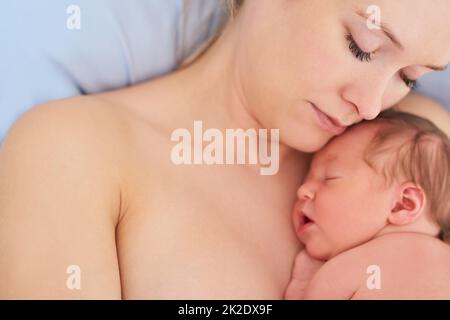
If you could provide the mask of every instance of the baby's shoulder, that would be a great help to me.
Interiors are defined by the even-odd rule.
[[[371,290],[365,285],[361,286],[354,298],[374,298],[378,297],[417,298],[450,298],[450,289],[442,284],[450,283],[450,246],[435,238],[418,234],[400,233],[378,237],[348,252],[347,263],[357,260],[356,266],[357,270],[353,267],[355,274],[365,272],[363,284],[372,279],[379,278],[382,284],[382,290]]]
[[[427,235],[416,233],[394,233],[381,236],[351,250],[351,255],[365,256],[370,259],[383,260],[394,263],[397,265],[407,263],[408,260],[412,259],[417,262],[418,261],[425,260],[429,261],[438,258],[441,260],[447,259],[450,263],[450,246],[438,239]]]
[[[415,268],[419,270],[428,270],[445,266],[450,270],[450,246],[438,239],[425,235],[409,233],[400,233],[381,236],[340,254],[335,257],[328,262],[332,266],[342,269],[350,270],[354,274],[366,273],[367,271],[378,267],[396,273],[400,270]],[[429,268],[431,263],[434,268]]]

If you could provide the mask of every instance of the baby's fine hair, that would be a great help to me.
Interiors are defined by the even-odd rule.
[[[408,113],[388,110],[384,112],[376,119],[366,123],[379,124],[376,134],[365,150],[365,161],[378,172],[382,173],[388,185],[394,182],[401,183],[407,181],[414,183],[422,188],[427,198],[429,212],[441,228],[440,239],[450,244],[450,138],[430,121]]]

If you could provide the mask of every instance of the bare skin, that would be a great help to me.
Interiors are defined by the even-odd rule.
[[[296,197],[296,190],[307,170],[309,157],[298,151],[313,152],[323,146],[332,136],[317,125],[307,101],[311,100],[347,125],[374,117],[406,95],[409,90],[398,76],[398,71],[413,64],[441,64],[449,62],[439,46],[446,41],[434,41],[427,56],[415,57],[413,47],[403,53],[396,53],[386,36],[379,41],[387,53],[384,69],[357,61],[349,51],[344,30],[333,28],[342,22],[332,8],[322,16],[333,25],[314,22],[323,28],[320,35],[298,34],[299,21],[312,26],[311,13],[300,6],[311,6],[312,2],[279,2],[257,0],[245,2],[241,30],[238,24],[201,59],[190,67],[161,79],[114,92],[59,101],[35,108],[15,124],[0,150],[0,298],[108,298],[113,299],[220,298],[281,299],[289,280],[292,265],[300,246],[291,225],[291,209]],[[192,128],[193,121],[199,119],[210,128],[281,128],[280,169],[276,176],[260,176],[258,166],[175,166],[170,160],[170,133],[177,128]],[[66,286],[68,265],[80,265],[82,279],[81,290],[69,290]],[[294,43],[294,39],[306,38],[309,43],[314,37],[331,50],[313,45],[303,60],[295,58],[306,46],[302,43]],[[374,85],[363,80],[369,76],[380,84],[375,91],[368,92]],[[271,41],[263,44],[259,34],[272,32]],[[445,24],[448,17],[432,18],[427,23]],[[416,38],[429,38],[437,33],[431,31]],[[306,69],[292,67],[294,63],[305,63]],[[328,71],[331,76],[324,80],[319,74]],[[417,25],[419,30],[433,30],[428,26]],[[321,36],[326,34],[335,40],[329,41]],[[246,74],[239,77],[229,70]],[[242,36],[237,30],[248,32]],[[337,7],[344,1],[335,1]]]
[[[447,284],[450,279],[450,246],[437,238],[440,230],[445,227],[436,223],[435,217],[425,205],[433,200],[427,199],[421,187],[409,181],[401,180],[387,188],[383,185],[385,178],[371,169],[361,160],[376,127],[373,123],[368,122],[360,126],[355,127],[342,136],[337,138],[314,156],[308,176],[298,192],[299,200],[293,212],[293,222],[299,238],[305,246],[306,250],[301,251],[295,260],[291,281],[286,291],[285,299],[450,299],[450,289]],[[429,166],[440,172],[438,165],[430,161]],[[332,155],[337,156],[333,162],[323,162]],[[311,223],[305,227],[305,215]],[[371,284],[373,279],[377,279],[375,289]],[[408,142],[400,139],[397,146]],[[446,201],[438,198],[437,202]],[[442,170],[444,176],[446,171]]]
[[[176,167],[168,159],[173,142],[169,140],[172,124],[161,121],[156,126],[153,119],[171,116],[169,104],[166,109],[154,108],[143,118],[137,106],[156,84],[147,84],[138,88],[128,89],[94,97],[69,99],[36,108],[19,121],[2,147],[1,178],[19,181],[16,185],[2,185],[1,200],[3,205],[1,231],[3,241],[19,237],[21,242],[11,243],[2,257],[1,287],[0,296],[10,298],[151,298],[282,298],[289,279],[292,265],[300,246],[292,230],[290,213],[296,195],[292,192],[301,182],[306,171],[309,158],[299,153],[283,160],[278,176],[259,176],[257,168],[238,166],[220,166]],[[82,272],[82,290],[68,290],[65,285],[67,265],[80,265]],[[21,199],[26,199],[32,209],[52,203],[45,215],[59,217],[51,226],[39,211],[28,211]],[[52,186],[50,195],[46,189],[24,188],[22,184],[31,177]],[[129,101],[127,105],[112,104],[106,101],[117,98]],[[21,249],[25,255],[19,261],[15,256]],[[50,259],[34,259],[45,253]],[[72,169],[56,172],[55,167]],[[17,216],[18,211],[27,216],[22,219]],[[72,189],[74,183],[83,187]],[[26,244],[34,243],[32,251]],[[27,165],[32,156],[33,165]],[[34,267],[21,269],[20,265]],[[55,236],[59,245],[54,247]],[[236,185],[236,178],[243,182]],[[158,145],[156,153],[152,145]],[[80,162],[80,153],[85,161]]]
[[[135,154],[130,167],[135,170],[129,183],[129,208],[117,228],[118,246],[124,298],[254,298],[261,299],[281,297],[294,254],[300,249],[291,229],[288,216],[289,206],[293,201],[292,187],[301,179],[308,159],[300,154],[291,154],[283,160],[278,176],[262,177],[256,166],[175,166],[169,159],[170,151],[174,144],[169,139],[171,131],[176,128],[191,128],[194,117],[187,121],[177,108],[177,104],[164,103],[165,109],[153,109],[145,117],[148,122],[143,125],[131,125],[132,148]],[[141,94],[149,94],[154,89],[160,93],[164,88],[148,86],[134,92],[129,92],[128,98],[138,97],[135,101],[143,101]],[[148,113],[134,105],[131,114]],[[157,154],[148,145],[158,145]],[[114,94],[103,98],[115,99]],[[157,126],[152,123],[155,119],[159,120]],[[265,265],[255,270],[254,265]],[[162,104],[155,100],[155,105]]]
[[[298,272],[298,279],[291,282],[286,293],[286,299],[351,299],[355,300],[380,299],[443,299],[448,300],[450,296],[450,289],[448,285],[450,278],[448,271],[450,266],[450,252],[448,244],[427,235],[416,233],[392,233],[380,236],[362,245],[338,255],[325,263],[315,260],[305,254],[297,258],[293,273],[294,278]],[[375,274],[367,271],[370,266],[376,266],[380,272],[376,276],[380,279],[376,288],[370,288],[367,284],[369,277]],[[311,271],[304,274],[297,271],[306,268]]]
[[[415,94],[411,94],[397,104],[394,108],[396,110],[407,112],[418,115],[430,120],[434,123],[444,132],[450,137],[450,115],[448,111],[443,108],[443,107],[433,100],[427,97]]]
[[[291,227],[290,212],[295,196],[295,188],[300,182],[309,157],[294,153],[285,158],[276,176],[261,176],[256,166],[175,166],[170,160],[170,151],[174,144],[170,139],[171,128],[182,127],[184,123],[175,124],[161,119],[176,117],[176,107],[165,103],[165,108],[151,108],[159,101],[149,102],[150,108],[143,117],[138,105],[156,84],[150,83],[140,87],[87,98],[75,98],[35,108],[18,122],[3,145],[0,176],[5,179],[17,181],[17,185],[2,185],[2,223],[0,227],[2,236],[1,281],[0,298],[122,298],[126,299],[211,298],[246,298],[277,299],[282,297],[294,257],[300,248]],[[70,265],[80,265],[82,272],[82,290],[66,289],[66,268]],[[46,181],[42,189],[22,188],[25,181],[31,184]],[[116,99],[127,99],[127,105],[108,103]],[[17,237],[21,238],[21,243],[4,242]],[[49,259],[34,259],[45,254]],[[32,156],[33,166],[26,165]],[[23,199],[31,205],[25,209]],[[71,191],[73,184],[80,186]]]

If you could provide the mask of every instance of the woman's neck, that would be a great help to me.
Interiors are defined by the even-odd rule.
[[[265,129],[258,120],[249,107],[236,57],[236,42],[238,30],[238,24],[234,23],[227,26],[222,34],[207,51],[191,64],[179,70],[172,75],[170,82],[175,94],[179,100],[178,105],[188,109],[183,111],[177,110],[183,113],[185,121],[192,123],[196,120],[201,120],[205,127],[220,129],[223,133],[227,129],[235,129],[240,128],[245,130],[250,129]],[[297,152],[291,148],[280,143],[279,150],[280,161]]]

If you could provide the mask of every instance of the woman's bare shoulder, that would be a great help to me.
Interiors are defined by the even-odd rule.
[[[79,156],[89,156],[91,151],[97,150],[96,155],[100,155],[99,150],[106,152],[105,156],[110,156],[109,152],[117,152],[120,145],[126,141],[127,126],[117,109],[111,107],[106,103],[94,96],[81,96],[66,99],[58,100],[36,106],[21,116],[13,125],[9,131],[2,146],[6,147],[20,144],[31,148],[44,145],[50,144],[59,149],[72,149],[77,148],[79,152],[85,151]]]
[[[19,177],[14,176],[15,172],[22,172],[25,180],[35,172],[48,172],[47,177],[55,177],[55,180],[64,184],[64,180],[69,181],[77,176],[96,179],[103,182],[97,193],[103,192],[105,199],[111,199],[111,203],[119,201],[115,198],[121,185],[125,163],[128,134],[127,123],[116,109],[104,102],[94,97],[82,96],[55,101],[36,106],[19,118],[10,129],[0,148],[0,171],[4,174],[3,178],[13,181]]]
[[[440,104],[436,101],[431,98],[417,94],[411,93],[394,107],[397,111],[398,110],[411,113],[422,117],[428,119],[434,123],[450,137],[450,113]]]
[[[17,123],[24,122],[30,123],[39,120],[45,120],[46,124],[61,128],[65,127],[69,129],[86,131],[91,129],[100,132],[106,129],[112,129],[112,125],[117,127],[114,129],[120,129],[120,117],[117,108],[112,108],[110,103],[101,99],[96,96],[77,96],[64,99],[52,101],[36,106],[32,108],[18,119]]]
[[[126,140],[126,129],[120,117],[104,103],[90,97],[81,97],[57,101],[37,106],[25,114],[14,124],[0,148],[0,217],[0,249],[8,259],[0,262],[0,280],[9,290],[0,290],[0,297],[9,298],[120,298],[121,290],[115,239],[115,230],[124,208],[122,185],[123,148]],[[84,278],[83,290],[67,290],[66,286],[60,284],[60,275],[68,266],[71,260],[77,266],[83,266],[89,275]],[[47,286],[42,287],[41,277],[45,277]],[[33,265],[35,268],[22,268],[23,265]],[[30,247],[24,243],[34,243]]]

